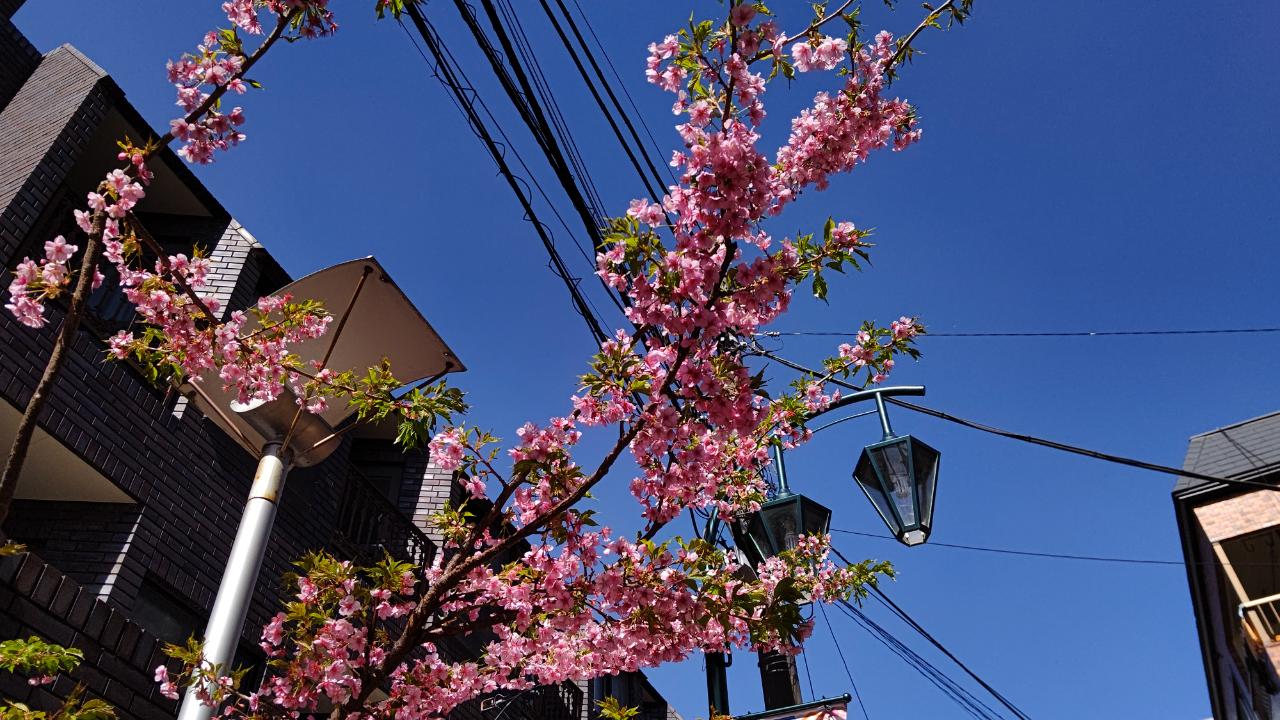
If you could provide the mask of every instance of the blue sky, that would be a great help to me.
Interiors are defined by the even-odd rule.
[[[1271,33],[1280,15],[1270,3],[980,3],[966,27],[923,38],[926,55],[905,71],[895,90],[919,105],[924,141],[902,154],[886,154],[795,206],[784,229],[817,228],[829,213],[876,229],[873,269],[833,282],[830,305],[800,298],[778,329],[836,331],[916,313],[934,331],[1027,331],[1275,326],[1280,142],[1272,119],[1280,110],[1280,48]],[[369,2],[339,9],[343,26],[337,38],[279,48],[255,75],[267,89],[246,99],[248,143],[197,174],[294,275],[371,252],[379,257],[471,370],[456,382],[470,393],[473,421],[508,437],[521,422],[563,413],[591,341],[509,191],[398,27],[373,23]],[[848,556],[890,558],[901,573],[890,596],[1034,718],[1204,718],[1209,712],[1184,573],[1176,566],[1113,565],[1001,556],[837,534],[836,543]],[[992,424],[1161,463],[1180,465],[1188,435],[1277,409],[1279,336],[1262,334],[1159,338],[923,339],[921,363],[902,363],[893,380],[928,385],[927,405]],[[1180,557],[1167,477],[1018,444],[898,411],[895,429],[915,434],[944,452],[934,540],[1039,551],[1170,559]],[[15,20],[43,51],[69,41],[111,72],[147,118],[161,127],[175,114],[162,66],[219,19],[215,3],[175,5],[149,0],[132,3],[28,3]],[[718,2],[583,3],[663,148],[675,145],[668,97],[642,82],[644,48],[689,15],[717,12]],[[606,203],[617,213],[642,192],[533,2],[520,1],[525,25]],[[787,459],[794,486],[834,509],[834,527],[878,534],[883,526],[848,478],[857,452],[879,432],[869,418],[826,431]],[[872,718],[904,714],[934,718],[964,717],[963,712],[857,628],[833,614],[836,631]],[[700,659],[650,672],[655,683],[687,718],[706,714]],[[505,105],[448,3],[435,2],[427,10],[494,108]],[[818,697],[850,689],[822,622],[805,655]],[[807,81],[770,90],[769,139],[781,142],[787,118],[817,87]],[[761,709],[754,658],[742,653],[731,670],[733,712]],[[914,3],[892,13],[869,1],[866,24],[905,33],[919,18]],[[817,362],[838,339],[787,337],[779,351],[795,360]],[[601,495],[602,513],[624,524],[633,507],[621,475]],[[876,606],[868,613],[959,678]],[[534,148],[506,110],[499,115],[531,161]],[[579,273],[586,267],[561,228],[556,237]]]

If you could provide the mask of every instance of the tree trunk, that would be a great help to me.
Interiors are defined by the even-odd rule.
[[[37,426],[37,419],[47,402],[50,390],[67,358],[71,346],[74,342],[92,285],[96,267],[101,255],[102,239],[106,218],[105,211],[95,211],[76,283],[65,315],[43,373],[28,402],[15,434],[0,481],[0,525],[6,519],[11,507],[19,477]]]

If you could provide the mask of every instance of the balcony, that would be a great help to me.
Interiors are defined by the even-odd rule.
[[[1253,600],[1248,600],[1239,604],[1238,611],[1249,647],[1260,661],[1265,660],[1274,681],[1280,684],[1280,593]]]
[[[332,542],[337,552],[359,563],[370,564],[382,560],[385,553],[398,560],[421,566],[429,566],[435,557],[436,546],[424,532],[412,522],[364,475],[352,468],[348,473],[342,492],[337,521],[332,536]]]
[[[565,720],[582,720],[583,692],[577,685],[566,682],[551,686],[540,686],[520,692],[505,692],[492,695],[481,700],[480,707],[483,715],[490,720]]]

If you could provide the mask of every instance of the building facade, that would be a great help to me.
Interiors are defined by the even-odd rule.
[[[32,687],[22,677],[0,672],[0,696],[48,710],[79,684],[110,702],[127,718],[172,718],[177,705],[159,695],[152,671],[164,661],[163,642],[181,642],[204,627],[243,508],[257,459],[175,391],[154,387],[128,363],[104,362],[105,338],[132,322],[133,310],[113,287],[109,269],[107,283],[90,300],[90,311],[42,417],[3,533],[29,547],[24,555],[0,559],[0,639],[34,635],[85,651],[83,667],[50,686]],[[0,0],[0,262],[7,287],[9,270],[25,256],[39,257],[45,241],[60,233],[77,243],[71,212],[115,163],[116,139],[154,134],[108,74],[70,45],[39,53],[11,21],[22,1]],[[380,557],[383,550],[419,562],[433,557],[439,544],[427,519],[462,491],[451,474],[432,467],[423,452],[402,452],[376,431],[351,433],[331,456],[316,466],[291,470],[241,642],[241,662],[258,663],[257,636],[282,599],[281,577],[301,554],[318,548],[355,559]],[[197,244],[210,253],[214,291],[226,312],[243,308],[290,282],[290,277],[259,242],[218,202],[173,153],[165,150],[152,163],[156,178],[135,213],[164,247],[187,253]],[[7,444],[45,364],[62,316],[55,303],[47,327],[35,332],[0,312],[0,441]],[[455,711],[461,717],[519,720],[577,720],[589,714],[591,684],[584,682],[546,688],[519,698],[488,697]],[[473,655],[479,648],[459,642],[452,652]]]
[[[1173,496],[1214,719],[1219,720],[1274,720],[1280,717],[1280,492],[1255,486],[1207,481],[1180,477]],[[1273,484],[1280,480],[1280,411],[1191,437],[1184,469],[1213,477]]]

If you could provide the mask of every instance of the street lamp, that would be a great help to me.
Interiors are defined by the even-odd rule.
[[[778,476],[778,489],[774,498],[762,504],[760,510],[734,523],[732,527],[735,543],[754,567],[765,560],[796,547],[798,536],[826,535],[830,527],[831,510],[804,495],[790,492],[781,455],[781,448],[774,446],[774,458]]]
[[[335,403],[322,413],[305,413],[289,390],[273,401],[236,402],[236,392],[225,387],[213,372],[182,387],[198,409],[260,460],[204,633],[203,662],[228,673],[238,645],[289,468],[313,466],[333,452],[344,429],[354,422],[354,409],[347,403]],[[401,380],[412,381],[466,369],[373,256],[335,265],[297,280],[274,294],[319,301],[336,310],[334,328],[326,336],[299,344],[292,350],[305,366],[314,361],[324,367],[361,372],[387,358]],[[209,720],[216,711],[200,702],[197,684],[190,686],[180,709],[179,720]]]
[[[926,541],[931,527],[939,457],[939,452],[909,436],[897,437],[892,433],[884,406],[883,397],[925,395],[924,386],[898,386],[859,391],[842,397],[808,419],[874,398],[885,435],[881,441],[865,448],[853,475],[897,538],[910,546]],[[827,535],[832,511],[814,500],[790,490],[780,445],[773,449],[778,482],[775,496],[754,513],[737,518],[731,525],[734,542],[744,563],[753,569],[769,558],[796,547],[799,535]],[[759,664],[765,705],[771,712],[800,709],[801,691],[792,657],[761,651]],[[708,697],[715,711],[728,714],[724,655],[710,652],[707,656]],[[816,432],[869,413],[865,412],[839,419],[812,430]],[[714,516],[704,536],[715,537]]]
[[[853,473],[854,478],[894,536],[902,543],[912,546],[924,543],[931,532],[940,456],[938,451],[909,435],[896,436],[892,431],[881,395],[877,393],[875,397],[884,435],[882,441],[864,447]]]

